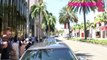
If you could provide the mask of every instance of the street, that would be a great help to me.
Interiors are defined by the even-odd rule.
[[[61,40],[65,43],[71,48],[69,49],[72,49],[77,56],[81,56],[87,60],[107,60],[107,47],[99,45],[92,44],[90,43],[86,43],[77,41],[67,40],[63,38],[56,38],[60,40]]]

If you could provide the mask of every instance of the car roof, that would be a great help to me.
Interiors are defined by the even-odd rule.
[[[27,50],[35,50],[42,49],[46,49],[59,48],[68,48],[68,46],[66,44],[62,43],[36,43]]]
[[[29,48],[28,48],[26,52],[24,52],[24,53],[20,59],[18,60],[21,60],[24,55],[27,51],[31,51],[43,49],[69,49],[69,47],[64,43],[47,43],[49,44],[45,43],[41,42],[42,43],[36,43]],[[71,48],[70,50],[75,57],[76,57],[72,51]]]

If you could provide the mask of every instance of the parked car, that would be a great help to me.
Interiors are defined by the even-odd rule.
[[[62,41],[52,37],[49,37],[45,39],[44,38],[44,42],[52,42],[57,43],[58,42],[62,42]]]
[[[32,46],[27,50],[25,52],[21,57],[19,60],[77,60],[77,58],[73,52],[68,48],[68,46],[63,43],[55,44],[51,44],[49,45],[48,43],[48,45],[44,43],[39,43],[35,44],[34,46]]]

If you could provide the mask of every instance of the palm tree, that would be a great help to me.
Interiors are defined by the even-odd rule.
[[[79,24],[77,24],[73,26],[73,29],[76,30],[78,29],[79,30],[83,28],[83,26]]]
[[[94,20],[95,23],[100,22],[107,22],[107,12],[102,12],[104,13],[98,14],[95,18],[95,22]]]
[[[34,5],[31,7],[31,16],[32,16],[32,18],[33,18],[35,22],[34,23],[35,24],[35,28],[34,29],[35,29],[35,35],[36,35],[36,28],[38,27],[38,36],[37,37],[38,37],[38,41],[40,39],[40,34],[39,33],[40,33],[41,25],[40,23],[41,23],[41,21],[42,21],[44,16],[46,16],[46,7],[45,7],[45,4],[40,2],[40,3],[37,3],[36,5]],[[38,22],[36,23],[36,22]],[[37,23],[39,23],[37,24]],[[37,20],[36,19],[37,19]]]
[[[87,4],[85,5],[80,3],[91,2],[97,2],[97,0],[70,0],[73,2],[77,2],[81,4],[80,8],[79,6],[78,8],[78,4],[75,6],[71,6],[71,8],[75,13],[76,11],[81,12],[82,11],[83,12],[84,22],[84,29],[85,39],[87,39],[86,28],[86,15],[85,17],[86,13],[87,13],[91,11],[91,10],[94,11],[95,11],[96,6],[90,6]]]
[[[71,9],[70,11],[68,7],[65,7],[61,10],[59,18],[59,23],[62,24],[68,24],[69,34],[69,38],[70,36],[70,22],[76,22],[77,24],[78,19],[77,18],[73,12],[71,12]]]
[[[42,28],[46,30],[45,31],[49,33],[50,32],[54,32],[55,30],[56,18],[56,17],[51,14],[53,13],[50,13],[47,11],[46,19],[45,16],[42,22]]]

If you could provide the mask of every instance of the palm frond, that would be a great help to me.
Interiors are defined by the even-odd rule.
[[[86,7],[85,12],[87,13],[91,11],[91,10],[94,11],[95,11],[96,6],[92,6],[94,7],[88,5],[87,3],[87,7],[86,5],[85,9]],[[97,0],[71,0],[71,2],[97,2]],[[80,7],[72,6],[74,12],[81,12],[81,11],[83,7],[83,6]]]

